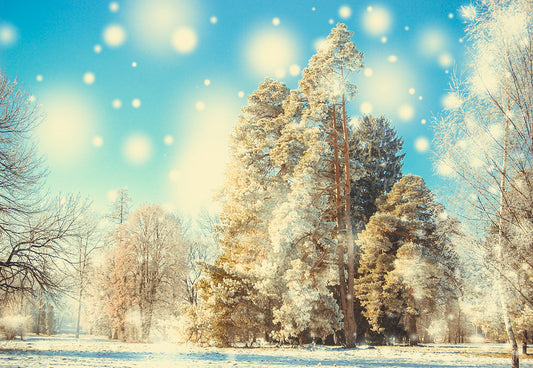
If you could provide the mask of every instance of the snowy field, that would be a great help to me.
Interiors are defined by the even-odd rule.
[[[504,345],[445,345],[425,346],[416,348],[398,347],[361,348],[349,350],[330,347],[273,348],[230,349],[203,348],[191,345],[161,344],[132,344],[110,341],[104,338],[84,337],[79,340],[66,336],[50,338],[30,336],[24,341],[0,341],[0,367],[154,367],[158,368],[175,367],[253,367],[337,367],[434,367],[510,367],[510,359],[502,355],[509,350]],[[521,358],[521,367],[533,367],[533,359]]]

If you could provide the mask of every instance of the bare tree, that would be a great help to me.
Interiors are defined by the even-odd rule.
[[[520,270],[513,270],[508,261],[519,262],[523,271],[533,271],[529,253],[515,250],[523,248],[516,243],[520,237],[514,237],[510,242],[509,231],[511,224],[528,223],[519,219],[517,211],[510,204],[520,196],[527,203],[529,185],[521,187],[515,179],[521,175],[528,178],[533,169],[533,40],[533,4],[527,0],[490,0],[482,2],[474,13],[468,29],[471,41],[470,51],[472,58],[467,81],[463,84],[457,83],[448,100],[448,112],[437,122],[436,139],[438,151],[438,171],[455,179],[454,183],[466,193],[455,204],[464,219],[482,231],[477,240],[483,239],[483,233],[497,234],[496,241],[477,243],[489,245],[488,265],[495,271],[500,298],[502,317],[513,352],[512,365],[517,368],[519,364],[517,343],[510,312],[513,295],[512,290],[516,290],[517,281],[510,276]],[[531,230],[525,225],[522,232],[521,243],[526,238],[531,239]],[[532,302],[521,295],[526,304]]]
[[[68,196],[49,199],[43,188],[46,171],[42,159],[37,155],[32,135],[40,120],[38,109],[30,96],[25,93],[17,81],[11,82],[5,74],[0,71],[0,291],[3,300],[17,293],[32,293],[37,289],[50,293],[61,290],[65,269],[64,265],[69,262],[69,254],[65,242],[78,233],[78,218],[87,206],[79,197]]]
[[[81,221],[79,232],[74,238],[71,245],[73,254],[76,258],[72,265],[73,267],[75,283],[77,291],[76,299],[78,304],[77,309],[76,328],[75,337],[79,338],[82,303],[85,296],[86,290],[90,281],[90,276],[93,266],[93,259],[96,251],[102,247],[102,238],[101,233],[98,228],[98,224],[96,220],[96,214],[87,212]]]
[[[145,341],[149,340],[153,317],[158,308],[167,310],[176,307],[171,302],[179,297],[179,284],[186,272],[185,255],[185,244],[183,237],[181,223],[179,219],[167,213],[158,205],[144,205],[129,217],[128,221],[119,226],[117,234],[120,240],[117,245],[125,250],[121,253],[125,259],[116,260],[125,265],[123,278],[131,280],[125,285],[130,285],[133,289],[121,291],[131,295],[132,305],[138,307],[141,323],[141,339]]]

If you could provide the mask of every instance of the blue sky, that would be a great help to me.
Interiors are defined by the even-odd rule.
[[[300,74],[320,42],[338,22],[344,22],[354,33],[353,40],[365,56],[366,69],[354,77],[360,93],[349,105],[353,117],[366,113],[387,116],[404,139],[406,155],[404,172],[420,175],[435,189],[441,180],[434,172],[431,159],[432,119],[442,111],[453,71],[460,72],[465,61],[464,20],[461,8],[470,5],[464,1],[322,1],[145,0],[101,1],[80,0],[24,1],[0,0],[0,68],[12,78],[17,78],[42,106],[44,121],[36,132],[40,151],[46,156],[50,174],[47,182],[52,192],[79,193],[90,197],[98,210],[105,210],[116,189],[127,186],[135,203],[159,203],[193,216],[201,207],[212,208],[213,191],[221,185],[227,154],[228,135],[247,97],[267,75],[285,82],[291,88],[296,88]]]

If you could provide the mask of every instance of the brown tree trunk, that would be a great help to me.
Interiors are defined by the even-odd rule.
[[[527,330],[524,330],[523,334],[522,349],[522,354],[527,355],[528,336]]]
[[[416,316],[411,314],[409,315],[408,316],[408,324],[409,342],[409,346],[417,346],[418,344],[418,340],[417,325]]]
[[[344,326],[345,336],[349,336],[352,332],[349,323],[347,323],[348,310],[346,282],[345,275],[345,245],[346,239],[341,236],[344,225],[342,222],[341,200],[342,196],[341,189],[339,156],[339,149],[336,114],[336,105],[334,104],[332,109],[333,113],[333,136],[334,164],[335,186],[335,197],[337,228],[338,233],[337,256],[339,279],[340,298],[342,311],[344,318]]]
[[[344,137],[344,160],[345,182],[344,204],[345,204],[344,212],[346,232],[346,239],[348,270],[347,291],[346,300],[345,331],[347,332],[346,339],[346,347],[351,348],[356,347],[356,325],[354,313],[354,292],[355,270],[355,245],[352,227],[351,204],[351,198],[350,194],[351,188],[351,181],[349,155],[349,151],[345,97],[343,93],[342,98],[342,121]]]

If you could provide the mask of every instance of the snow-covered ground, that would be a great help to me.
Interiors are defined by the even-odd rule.
[[[415,348],[397,347],[360,348],[348,350],[330,347],[310,346],[299,348],[267,348],[233,349],[202,348],[193,345],[161,344],[128,344],[95,337],[83,337],[78,340],[68,336],[54,337],[50,338],[33,336],[28,336],[25,341],[0,341],[0,367],[133,367],[153,367],[157,368],[178,367],[253,367],[288,367],[292,368],[309,367],[410,367],[510,367],[510,358],[497,357],[509,350],[503,345],[434,345]],[[521,358],[521,367],[533,367],[533,359]]]

